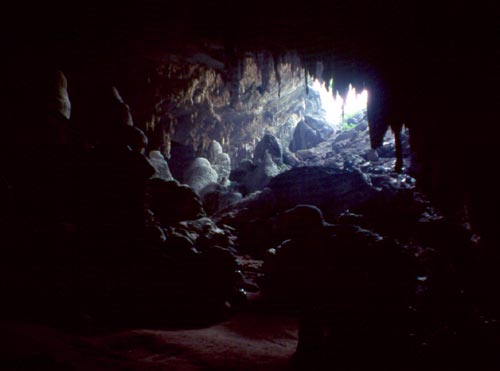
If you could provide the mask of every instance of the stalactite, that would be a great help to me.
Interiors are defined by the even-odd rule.
[[[308,72],[306,69],[304,73],[305,81],[306,95],[310,94],[309,93],[308,80]]]
[[[265,93],[268,88],[271,75],[270,66],[270,57],[265,51],[257,52],[256,59],[256,63],[259,70],[261,74],[261,86],[257,88],[261,95]]]
[[[241,74],[242,68],[242,62],[241,58],[238,54],[236,47],[232,43],[228,42],[225,46],[225,67],[226,73],[224,77],[225,83],[227,83],[229,87],[229,91],[231,95],[231,106],[237,103],[239,99]]]
[[[330,83],[333,78],[334,78],[333,69],[333,64],[330,58],[328,58],[323,61],[323,64],[322,79],[325,84],[326,90],[329,91],[330,89]],[[335,96],[335,93],[333,88],[331,93]]]
[[[281,95],[281,76],[279,70],[279,64],[281,59],[279,54],[277,53],[273,53],[272,56],[274,67],[275,77],[278,84],[278,97],[282,96]]]

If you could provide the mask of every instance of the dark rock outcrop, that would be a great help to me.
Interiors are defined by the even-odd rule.
[[[273,178],[269,184],[269,186],[276,198],[276,202],[280,209],[284,209],[292,207],[298,204],[309,204],[319,207],[324,213],[326,218],[331,218],[336,216],[347,209],[360,205],[368,200],[375,195],[377,191],[372,187],[367,177],[359,171],[353,170],[346,170],[342,171],[336,168],[330,167],[298,167],[290,170]]]
[[[150,180],[148,187],[149,203],[154,215],[158,217],[162,226],[167,226],[173,223],[185,220],[194,220],[199,218],[205,216],[205,212],[203,208],[202,203],[199,197],[193,189],[186,185],[181,185],[175,181],[165,181],[158,179]]]
[[[334,135],[334,129],[324,121],[321,121],[310,116],[306,116],[304,120],[300,121],[297,125],[294,131],[293,138],[288,148],[293,152],[300,150],[307,149],[317,146],[320,143]]]
[[[257,144],[254,151],[253,159],[254,163],[258,164],[265,163],[267,159],[266,157],[266,153],[269,154],[272,160],[275,164],[280,165],[283,163],[283,151],[282,146],[280,140],[276,136],[269,134],[265,134],[262,138]]]

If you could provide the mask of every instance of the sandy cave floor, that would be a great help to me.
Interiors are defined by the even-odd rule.
[[[270,309],[259,293],[248,293],[248,304],[218,323],[198,328],[133,327],[108,329],[86,324],[70,330],[45,324],[0,320],[0,371],[40,371],[44,370],[59,371],[115,371],[167,370],[172,371],[247,370],[276,371],[288,369],[290,357],[294,353],[297,343],[297,316]],[[249,280],[254,281],[262,263],[258,260],[239,258]]]
[[[257,313],[246,310],[234,315],[224,321],[205,328],[186,329],[133,328],[99,332],[88,335],[76,334],[45,325],[10,322],[0,322],[1,361],[0,365],[2,370],[170,370],[196,371],[205,370],[285,370],[297,344],[297,329],[296,320],[293,316]]]

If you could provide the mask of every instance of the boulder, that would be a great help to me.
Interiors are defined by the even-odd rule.
[[[269,154],[273,162],[280,166],[283,162],[283,152],[281,142],[278,138],[273,135],[269,134],[265,134],[255,147],[254,153],[253,160],[255,164],[263,163],[267,161],[266,154],[267,153]]]
[[[285,149],[284,153],[283,154],[283,160],[284,164],[288,165],[292,167],[298,166],[300,164],[300,160],[298,158],[294,153],[290,151]]]
[[[272,178],[279,174],[282,171],[278,165],[274,161],[272,155],[266,152],[261,160],[258,164],[256,168],[246,173],[241,182],[246,190],[249,192],[253,192],[257,190],[260,190],[267,186]]]
[[[378,192],[371,185],[368,179],[361,172],[354,169],[346,170],[341,170],[337,168],[312,166],[310,167],[300,167],[292,169],[277,176],[269,182],[269,186],[275,196],[278,208],[283,209],[290,208],[298,204],[309,204],[319,207],[324,213],[327,218],[337,216],[347,209],[360,205],[373,197]]]
[[[334,135],[334,129],[325,122],[311,116],[306,116],[304,120],[300,121],[297,125],[294,132],[293,138],[290,144],[289,148],[293,153],[299,150],[312,148]]]

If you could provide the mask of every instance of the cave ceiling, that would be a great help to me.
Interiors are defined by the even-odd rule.
[[[349,84],[391,91],[397,102],[403,109],[413,113],[426,105],[427,110],[414,119],[422,125],[423,119],[439,111],[442,119],[457,107],[467,110],[468,120],[476,115],[476,108],[468,108],[475,92],[491,86],[497,81],[498,53],[494,47],[497,33],[498,11],[494,1],[475,2],[463,1],[448,2],[422,1],[321,1],[303,2],[267,1],[181,1],[149,0],[128,2],[69,2],[55,1],[32,4],[9,2],[5,10],[6,20],[2,24],[2,40],[7,58],[18,53],[32,64],[50,56],[67,70],[76,65],[113,63],[138,56],[159,62],[168,55],[189,55],[205,53],[222,63],[225,69],[232,68],[249,53],[267,52],[278,61],[291,52],[299,56],[300,64],[311,74],[327,80],[333,77],[340,91]],[[488,96],[489,101],[494,108],[494,98]],[[322,62],[322,69],[318,70],[316,62]]]
[[[471,6],[466,2],[445,3],[441,2],[393,1],[318,1],[310,2],[260,1],[170,1],[148,0],[131,2],[46,2],[25,6],[11,4],[12,14],[3,34],[15,45],[24,42],[34,45],[50,44],[58,53],[79,58],[102,54],[143,53],[153,59],[172,52],[188,52],[192,49],[224,47],[224,58],[240,57],[246,52],[266,50],[278,57],[289,51],[298,52],[303,64],[314,74],[313,62],[322,61],[326,66],[323,72],[327,78],[336,73],[339,79],[366,80],[366,75],[380,74],[385,79],[399,79],[399,73],[410,79],[409,71],[428,70],[440,63],[456,62],[457,56],[488,42],[477,36],[484,31],[494,31],[494,26],[486,19],[481,24],[482,30],[465,26],[471,24]]]

